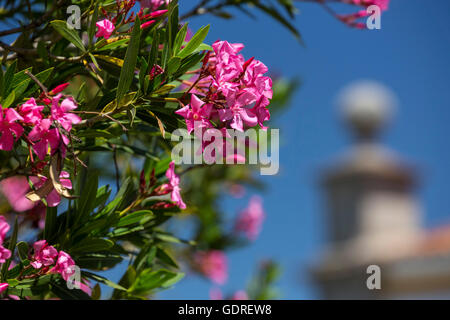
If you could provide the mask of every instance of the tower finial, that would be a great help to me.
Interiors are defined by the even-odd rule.
[[[341,93],[338,100],[339,105],[343,113],[344,118],[351,128],[354,134],[358,140],[369,141],[374,139],[382,127],[386,125],[390,119],[396,104],[396,100],[394,94],[386,87],[378,82],[365,80],[355,82],[344,88]]]

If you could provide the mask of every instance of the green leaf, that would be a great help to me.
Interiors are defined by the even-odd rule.
[[[136,278],[136,271],[133,266],[129,265],[125,273],[123,275],[119,283],[122,287],[128,288],[135,282]],[[123,293],[121,290],[114,290],[112,297],[114,299],[119,299],[122,297]]]
[[[78,257],[76,261],[77,265],[81,268],[87,268],[93,270],[101,270],[103,271],[111,268],[115,266],[124,259],[119,255],[110,253],[106,254],[94,253],[92,254],[88,254]]]
[[[171,56],[172,56],[173,49],[173,45],[177,34],[178,28],[178,19],[179,7],[176,1],[171,1],[169,8],[168,29],[167,35],[168,39],[169,49],[172,49],[170,57]]]
[[[15,98],[15,93],[16,92],[12,91],[11,92],[5,100],[3,101],[2,106],[3,108],[7,108],[14,102]]]
[[[66,22],[61,20],[55,20],[50,22],[51,26],[60,34],[70,42],[73,44],[83,52],[87,52],[78,34],[75,29],[69,29]]]
[[[91,21],[89,26],[88,29],[89,44],[91,45],[93,43],[93,39],[95,32],[96,24],[98,16],[98,8],[99,4],[97,2],[92,16],[91,17]]]
[[[17,64],[17,60],[13,61],[15,62],[12,62],[6,70],[6,71],[4,75],[3,90],[2,97],[5,98],[7,94],[12,83],[12,82],[15,72]]]
[[[157,95],[162,95],[171,91],[177,87],[176,85],[166,84],[157,90],[151,93]]]
[[[89,253],[96,252],[105,251],[111,248],[114,244],[111,240],[104,239],[100,238],[86,238],[81,241],[73,246],[70,250],[71,253]]]
[[[133,264],[136,270],[139,271],[146,268],[150,266],[156,256],[157,249],[153,242],[147,242],[141,249]]]
[[[137,92],[131,92],[126,94],[121,98],[120,102],[117,102],[117,98],[108,104],[103,108],[102,113],[108,113],[112,112],[118,108],[116,107],[120,107],[122,108],[127,106],[133,102]]]
[[[125,216],[120,219],[118,225],[117,223],[117,227],[122,227],[138,223],[144,218],[149,216],[153,216],[153,215],[152,211],[148,210],[139,210],[141,211],[136,211],[129,214]]]
[[[185,275],[184,273],[176,273],[176,275],[170,279],[164,282],[165,283],[161,286],[164,288],[168,288],[172,286],[181,280]]]
[[[20,260],[23,261],[27,259],[28,257],[29,247],[27,243],[22,241],[18,243],[17,243],[16,247],[17,247]]]
[[[179,68],[180,67],[182,58],[175,56],[169,60],[166,71],[169,76],[176,72]]]
[[[101,68],[100,68],[94,55],[90,53],[89,54],[89,55],[96,68],[99,70],[101,70]]]
[[[116,48],[125,44],[129,41],[129,38],[123,38],[125,39],[120,39],[116,41],[109,43],[102,47],[96,50],[99,51],[103,51],[116,49]]]
[[[203,27],[196,32],[196,33],[189,42],[177,55],[183,58],[194,52],[201,45],[205,39],[209,31],[210,25],[206,25],[208,26]]]
[[[14,255],[17,240],[18,232],[18,224],[17,217],[16,217],[13,231],[9,241],[8,249],[9,249],[11,253],[11,257],[15,256]],[[3,263],[1,271],[1,279],[5,279],[8,272],[9,266],[11,262],[11,259],[9,259],[4,263]]]
[[[177,263],[163,248],[159,247],[158,246],[156,255],[160,260],[169,265],[176,268],[180,268],[179,267]]]
[[[148,61],[147,61],[150,68],[152,68],[157,62],[158,51],[159,45],[159,37],[160,33],[155,29],[153,33],[151,49],[150,50]]]
[[[26,79],[17,85],[14,90],[15,96],[15,101],[19,100],[20,101],[23,96],[23,95],[31,80],[30,78],[28,79]]]
[[[99,214],[99,215],[108,214],[115,211],[116,210],[120,210],[121,207],[127,194],[130,189],[131,179],[129,176],[122,184],[114,199],[109,203],[105,207]]]
[[[85,271],[82,274],[89,278],[106,285],[112,288],[123,291],[126,291],[127,289],[120,285],[115,283],[116,282],[111,281],[108,279],[99,275]]]
[[[177,243],[182,243],[186,244],[193,245],[196,243],[194,241],[190,241],[184,240],[177,238],[174,236],[167,233],[158,233],[156,236],[158,239],[164,242]]]
[[[8,289],[7,294],[14,295],[21,297],[32,296],[36,296],[48,292],[50,285],[51,280],[55,278],[55,275],[45,275],[37,278],[29,279],[18,281],[15,279],[7,279],[10,286]]]
[[[118,103],[123,96],[127,93],[131,85],[137,60],[139,50],[140,38],[140,22],[139,18],[137,18],[134,25],[130,41],[125,55],[124,64],[121,71],[118,85],[116,95],[116,99]]]
[[[91,300],[91,297],[86,293],[78,289],[70,289],[68,288],[66,283],[63,279],[59,279],[51,282],[51,289],[54,294],[63,300]]]
[[[176,38],[174,42],[173,49],[174,55],[177,55],[181,48],[182,44],[183,44],[187,34],[188,27],[188,23],[185,23],[182,28],[178,31]]]
[[[159,288],[170,286],[174,283],[174,278],[177,282],[180,279],[177,273],[162,269],[161,270],[153,271],[150,269],[146,269],[137,276],[136,280],[133,284],[128,290],[130,293],[139,295],[140,294],[144,294],[154,289]]]
[[[38,42],[37,48],[37,52],[39,56],[43,61],[46,64],[48,64],[48,53],[46,47],[45,41],[43,40],[42,40]]]
[[[44,239],[48,240],[48,242],[55,233],[57,224],[56,225],[57,215],[57,207],[47,207],[45,221],[45,225],[43,235]]]
[[[88,178],[86,182],[83,186],[81,190],[81,194],[79,199],[77,199],[77,214],[75,226],[77,226],[79,222],[83,223],[86,217],[89,216],[95,202],[98,186],[98,176],[97,172],[90,171],[88,174]]]

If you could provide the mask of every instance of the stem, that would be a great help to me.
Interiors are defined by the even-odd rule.
[[[41,89],[45,94],[47,97],[48,95],[48,91],[46,87],[30,72],[27,70],[26,69],[24,73],[30,77]]]

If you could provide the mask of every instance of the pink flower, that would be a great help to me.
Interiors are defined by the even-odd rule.
[[[52,189],[48,194],[46,197],[46,201],[48,206],[50,207],[54,207],[58,206],[61,201],[61,197],[55,189]],[[60,181],[62,186],[67,189],[72,189],[72,184],[70,179],[67,179],[70,177],[69,173],[65,171],[61,171],[60,176]],[[36,190],[37,189],[41,188],[45,183],[47,181],[47,177],[41,176],[37,177],[35,176],[31,176],[30,179],[34,186]]]
[[[218,288],[212,288],[209,293],[211,301],[212,300],[223,300],[223,295],[222,291]]]
[[[52,120],[58,121],[61,125],[66,131],[70,131],[72,129],[72,125],[80,123],[82,121],[81,117],[69,112],[77,108],[75,101],[71,98],[65,98],[59,105],[59,101],[62,95],[58,94],[52,99],[52,103],[51,112]],[[68,144],[68,141],[64,143]]]
[[[44,108],[44,106],[40,106],[36,104],[35,98],[31,98],[19,107],[19,111],[23,118],[23,120],[26,124],[33,125],[37,125],[42,119],[43,118],[42,111]]]
[[[7,249],[2,246],[7,233],[9,231],[10,227],[6,220],[3,216],[0,216],[0,264],[5,263],[7,259],[11,258],[11,251]]]
[[[369,13],[365,9],[354,13],[344,14],[336,14],[337,18],[348,25],[360,29],[366,29],[366,24],[362,22],[357,22],[358,19],[368,16]],[[379,7],[381,11],[388,10],[389,0],[341,0],[341,2],[366,8],[370,6],[375,5]]]
[[[0,294],[7,290],[7,289],[9,285],[8,283],[0,283]]]
[[[263,222],[265,218],[265,214],[262,205],[262,199],[257,196],[253,196],[250,200],[248,207],[240,212],[235,224],[235,230],[244,232],[249,240],[255,240],[260,232]]]
[[[54,128],[50,129],[52,121],[49,119],[44,119],[32,129],[28,136],[31,141],[35,142],[32,147],[34,151],[40,160],[44,160],[48,152],[48,147],[50,147],[52,155],[60,146],[60,135],[58,129]]]
[[[247,300],[249,299],[247,293],[243,290],[239,290],[235,292],[232,297],[231,300]]]
[[[180,109],[175,112],[176,114],[180,115],[185,118],[187,129],[190,134],[194,129],[194,123],[197,122],[196,125],[200,127],[205,128],[212,127],[211,124],[208,120],[211,114],[211,104],[206,104],[201,100],[193,93],[191,96],[191,103]]]
[[[247,293],[243,290],[237,290],[232,296],[226,299],[237,300],[247,300],[249,299]],[[214,288],[210,290],[210,299],[213,300],[223,300],[224,298],[222,292],[219,288]]]
[[[13,147],[14,142],[18,140],[23,133],[24,129],[16,121],[20,120],[22,121],[24,120],[14,109],[8,108],[4,111],[0,104],[0,135],[1,133],[0,142],[0,150],[10,151]]]
[[[219,284],[224,284],[228,277],[228,271],[227,260],[226,256],[223,251],[215,250],[209,250],[211,251],[198,252],[195,256],[195,261],[200,271],[213,282]]]
[[[70,255],[63,251],[60,251],[58,255],[58,256],[55,267],[54,267],[49,271],[61,274],[62,278],[67,281],[69,277],[75,273],[75,264],[74,260],[70,257]]]
[[[220,119],[223,122],[230,121],[230,127],[239,131],[244,132],[244,124],[251,127],[255,126],[258,122],[256,115],[249,109],[240,107],[238,104],[233,104],[233,106],[228,109],[219,109],[218,111]]]
[[[34,261],[30,263],[35,269],[39,269],[43,266],[49,266],[53,264],[55,260],[58,255],[58,251],[52,246],[48,245],[46,240],[41,240],[39,241],[38,241],[33,244],[34,252]]]
[[[95,36],[98,38],[101,37],[105,37],[103,38],[108,39],[111,35],[113,32],[115,28],[114,24],[109,20],[107,19],[106,19],[96,22],[96,26],[98,27],[98,30]]]
[[[140,27],[140,29],[144,29],[150,26],[156,22],[156,20],[150,20],[148,21],[143,23]]]
[[[157,9],[163,5],[167,6],[170,2],[170,0],[140,0],[141,9],[142,8],[147,8],[151,11],[153,11]]]
[[[158,11],[154,11],[144,16],[145,20],[147,18],[156,18],[161,16],[168,12],[168,10],[156,10]]]
[[[1,245],[0,246],[0,264],[3,263],[5,263],[7,259],[9,259],[11,256],[11,251],[5,248]]]
[[[391,0],[346,0],[342,1],[344,2],[356,5],[368,7],[368,6],[375,5],[379,6],[381,10],[386,10],[388,9],[389,1]]]
[[[24,176],[13,176],[0,181],[0,191],[6,198],[8,202],[12,208],[15,212],[21,212],[26,211],[34,207],[34,203],[26,198],[26,194],[30,188],[27,178]],[[0,223],[0,238],[1,236],[1,221]]]
[[[69,85],[69,83],[66,83],[59,85],[53,89],[49,92],[50,95],[54,95],[59,93],[66,89]]]
[[[0,245],[2,245],[7,233],[10,229],[10,227],[6,220],[4,216],[0,216]]]
[[[169,184],[164,186],[167,188],[168,186],[171,193],[171,201],[177,204],[180,209],[185,209],[186,205],[183,201],[180,193],[181,189],[179,186],[180,179],[179,178],[174,172],[175,164],[173,160],[172,162],[170,162],[168,170],[166,172],[166,176],[169,180]]]

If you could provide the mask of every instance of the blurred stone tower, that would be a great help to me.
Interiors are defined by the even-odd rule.
[[[377,136],[388,121],[395,105],[395,100],[387,89],[377,83],[369,82],[360,82],[349,87],[341,94],[340,103],[344,117],[355,139],[354,145],[336,160],[334,165],[323,172],[322,181],[326,203],[327,244],[315,263],[313,269],[313,276],[323,299],[385,299],[405,297],[425,297],[427,293],[436,294],[447,291],[450,296],[450,230],[427,233],[421,228],[421,210],[414,193],[416,178],[413,170],[399,159],[393,152],[385,148],[377,142]],[[367,267],[371,265],[378,265],[380,272],[381,289],[369,289],[366,284],[373,271],[368,273]]]

